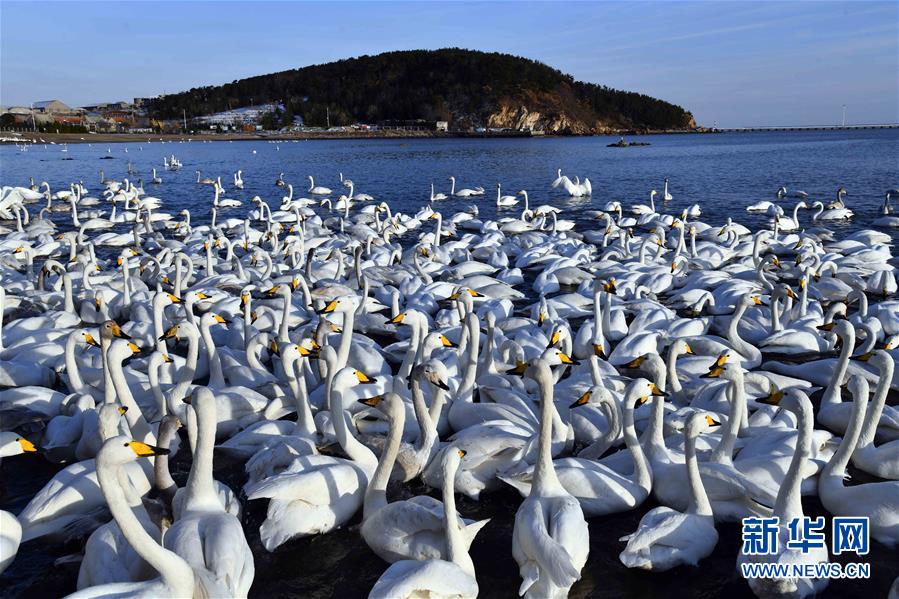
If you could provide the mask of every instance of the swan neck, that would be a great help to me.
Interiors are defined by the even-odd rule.
[[[405,410],[402,405],[398,405],[390,413],[388,434],[383,452],[365,494],[363,516],[363,521],[388,504],[386,493],[387,485],[398,454],[405,420]]]

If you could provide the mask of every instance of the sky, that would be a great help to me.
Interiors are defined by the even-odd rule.
[[[27,2],[0,0],[0,104],[8,106],[55,98],[73,106],[151,96],[365,54],[394,50],[451,47],[504,52],[539,60],[581,80],[655,96],[684,106],[704,126],[823,125],[840,123],[844,104],[847,123],[899,122],[899,1],[687,2],[244,2]]]

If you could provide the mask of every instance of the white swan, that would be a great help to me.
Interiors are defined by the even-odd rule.
[[[579,579],[589,552],[589,532],[580,503],[562,486],[556,475],[551,454],[553,397],[552,376],[548,362],[538,358],[528,366],[525,374],[537,383],[540,395],[540,423],[538,455],[531,492],[517,510],[513,532],[513,556],[518,563],[522,582],[518,594],[533,598],[566,597],[571,586]]]
[[[465,451],[450,449],[443,453],[442,463],[444,484],[443,489],[443,521],[447,550],[447,559],[403,560],[395,562],[384,572],[370,592],[369,599],[409,599],[422,597],[472,599],[478,596],[478,586],[475,575],[474,565],[468,553],[466,541],[456,514],[453,481],[460,462],[465,457]]]
[[[635,532],[622,538],[628,544],[618,557],[626,567],[657,571],[665,571],[683,564],[695,565],[713,551],[718,541],[711,504],[704,488],[696,457],[696,438],[705,428],[719,424],[706,414],[695,414],[690,418],[684,432],[687,476],[690,488],[690,500],[685,512],[679,512],[667,507],[657,507],[645,514]]]

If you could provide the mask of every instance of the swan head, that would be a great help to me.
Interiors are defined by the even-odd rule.
[[[702,413],[696,413],[691,416],[687,423],[685,431],[688,437],[694,438],[710,428],[719,426],[722,424],[710,415]]]
[[[99,325],[99,332],[102,339],[111,340],[115,338],[130,340],[130,336],[124,333],[119,324],[112,320],[108,320]]]
[[[131,341],[121,339],[117,339],[112,343],[107,351],[107,358],[115,362],[123,362],[127,359],[135,356],[141,353],[141,348]]]
[[[230,322],[220,315],[216,313],[207,312],[202,315],[200,321],[202,326],[212,326],[218,324],[227,324]]]
[[[597,385],[590,388],[568,407],[572,409],[585,406],[589,404],[613,403],[616,401],[609,390],[601,385]]]
[[[8,457],[14,455],[19,455],[23,453],[33,453],[39,450],[31,441],[13,432],[9,431],[0,433],[0,456]]]
[[[431,359],[413,368],[411,375],[412,378],[418,378],[426,381],[438,388],[446,391],[450,390],[448,383],[450,377],[447,369],[441,361],[435,359]]]
[[[142,443],[124,435],[119,435],[108,439],[98,453],[97,458],[98,463],[110,466],[118,465],[122,465],[137,459],[160,455],[167,455],[170,450]]]
[[[338,313],[346,314],[350,312],[354,312],[360,305],[360,300],[357,296],[345,295],[330,301],[326,306],[317,312],[317,313],[321,315],[325,314]]]

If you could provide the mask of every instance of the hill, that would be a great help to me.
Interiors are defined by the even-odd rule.
[[[200,87],[154,99],[148,109],[157,118],[180,118],[185,110],[188,117],[206,115],[236,107],[267,102],[282,102],[286,108],[281,122],[288,123],[299,114],[308,125],[341,125],[422,119],[429,121],[446,120],[454,130],[470,130],[480,126],[538,130],[560,134],[587,134],[629,129],[686,129],[696,127],[691,114],[679,106],[645,95],[583,82],[539,62],[511,55],[458,49],[389,52],[237,80],[224,85]]]

